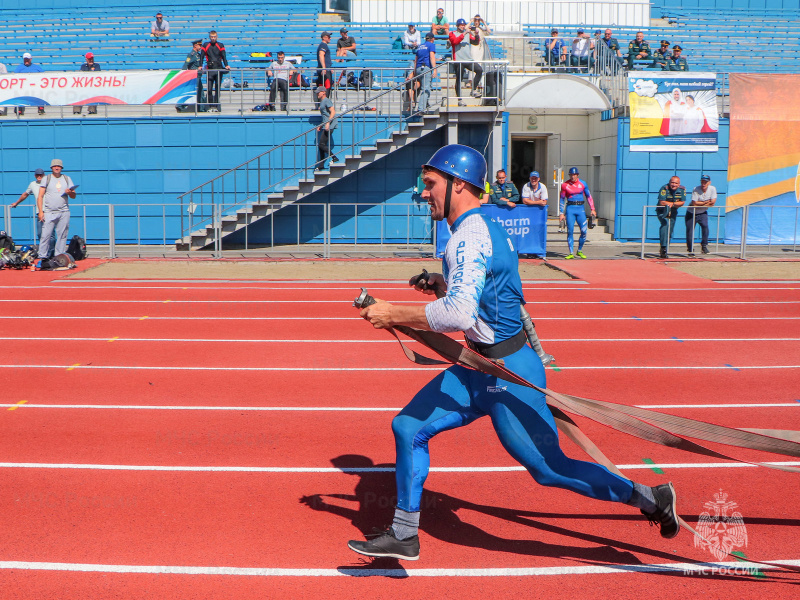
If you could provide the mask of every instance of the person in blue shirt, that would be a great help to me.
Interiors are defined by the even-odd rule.
[[[510,208],[516,207],[520,196],[519,192],[513,182],[507,180],[507,175],[505,170],[497,170],[495,183],[491,185],[491,194],[488,196],[490,201],[499,206],[504,206]]]
[[[329,45],[331,38],[331,34],[326,31],[321,34],[321,41],[316,50],[317,64],[317,85],[323,87],[327,90],[330,90],[332,86],[332,60]]]
[[[17,66],[14,73],[37,73],[44,72],[44,69],[39,65],[32,62],[32,57],[30,53],[27,52],[23,54],[23,63]],[[20,115],[24,115],[25,106],[16,107],[14,112]],[[38,106],[38,114],[41,115],[45,114],[44,106]]]
[[[554,419],[542,392],[455,364],[428,382],[392,421],[396,452],[397,504],[392,527],[368,541],[350,540],[348,547],[361,555],[417,560],[420,552],[418,529],[423,488],[430,466],[428,443],[437,433],[462,427],[488,415],[499,440],[513,458],[522,464],[539,484],[569,490],[594,499],[625,503],[639,508],[653,522],[659,523],[662,537],[674,537],[680,531],[675,512],[675,493],[671,483],[651,488],[622,477],[596,463],[568,458],[561,449]],[[379,330],[399,325],[435,332],[463,332],[468,346],[488,359],[502,360],[505,367],[541,388],[547,386],[543,363],[526,341],[519,308],[524,302],[517,252],[503,226],[480,212],[480,201],[486,173],[486,163],[481,153],[469,147],[455,144],[439,149],[423,167],[424,190],[421,196],[429,203],[433,220],[446,220],[453,234],[445,249],[442,274],[430,274],[424,286],[416,276],[409,282],[415,289],[439,298],[424,305],[395,305],[381,300],[361,310],[361,316]]]
[[[436,76],[436,49],[434,41],[435,37],[433,33],[429,32],[425,35],[425,42],[416,49],[415,68],[414,73],[420,83],[420,90],[417,97],[418,102],[417,107],[418,112],[423,113],[427,110],[431,91],[433,77]]]
[[[565,52],[566,44],[558,35],[558,29],[551,29],[551,36],[553,37],[547,39],[545,43],[544,56],[546,64],[550,66],[552,71],[556,71],[558,67],[566,66],[566,56]]]

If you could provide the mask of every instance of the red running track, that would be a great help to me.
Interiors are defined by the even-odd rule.
[[[380,562],[368,565],[346,549],[345,542],[391,520],[393,490],[391,417],[437,369],[420,369],[406,360],[386,333],[373,331],[348,306],[358,285],[281,282],[68,282],[50,274],[16,274],[0,300],[0,338],[11,349],[0,368],[7,400],[0,410],[3,504],[0,513],[0,594],[1,598],[91,598],[408,597],[469,598],[506,596],[622,598],[657,589],[666,598],[684,598],[688,592],[715,597],[790,597],[797,577],[770,572],[766,578],[732,573],[684,575],[684,568],[713,559],[684,533],[672,541],[662,540],[635,511],[538,486],[501,449],[487,419],[435,439],[422,519],[422,559],[417,563]],[[545,348],[557,356],[557,369],[548,370],[549,386],[560,391],[631,404],[672,406],[664,411],[733,426],[800,429],[800,395],[796,383],[800,361],[800,295],[795,286],[783,284],[726,286],[679,274],[658,263],[589,260],[581,266],[590,285],[553,282],[525,288]],[[748,527],[747,557],[798,561],[794,541],[799,523],[788,497],[798,490],[798,475],[727,463],[650,445],[584,422],[585,430],[629,476],[651,485],[672,479],[679,491],[679,511],[693,524],[719,489],[727,491]],[[386,298],[415,302],[419,297],[395,284],[376,284]],[[764,459],[764,454],[737,452],[737,457]]]

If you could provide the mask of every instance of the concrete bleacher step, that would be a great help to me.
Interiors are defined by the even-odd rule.
[[[298,180],[296,184],[284,187],[283,191],[263,194],[260,201],[243,207],[221,219],[220,226],[223,236],[236,232],[242,228],[270,215],[284,207],[292,205],[307,196],[328,186],[346,176],[351,174],[413,141],[445,125],[448,117],[437,114],[428,115],[418,123],[408,123],[408,128],[393,133],[392,137],[374,141],[375,145],[362,147],[357,154],[340,156],[340,161],[330,163],[328,169],[323,171],[315,171],[313,179],[305,178]],[[189,235],[175,242],[178,249],[187,250],[198,250],[213,244],[215,232],[212,225],[193,232]]]

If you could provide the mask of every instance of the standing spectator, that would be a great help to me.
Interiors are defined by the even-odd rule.
[[[436,75],[436,50],[434,40],[434,33],[428,32],[425,37],[426,42],[419,46],[416,53],[415,66],[414,72],[416,76],[422,76],[418,80],[420,83],[420,91],[418,97],[417,111],[423,113],[427,110],[432,86],[432,80]]]
[[[507,180],[507,173],[502,169],[497,171],[496,176],[496,181],[491,186],[491,192],[489,199],[495,204],[499,206],[505,206],[509,208],[515,208],[519,199],[519,192],[513,183]]]
[[[191,70],[202,71],[204,59],[205,56],[202,43],[202,39],[197,39],[192,42],[192,50],[187,56],[181,70]],[[197,110],[204,111],[206,108],[203,103],[203,90],[202,77],[199,72],[197,75],[196,94],[196,100]],[[180,105],[175,108],[180,112],[187,110],[189,105]]]
[[[406,49],[416,49],[421,43],[421,37],[420,33],[416,28],[414,23],[409,23],[406,32],[405,30],[402,37],[403,41],[403,47]]]
[[[633,69],[633,62],[635,59],[642,60],[650,58],[651,54],[651,50],[648,42],[644,41],[644,35],[642,31],[636,33],[635,40],[629,42],[627,62],[628,69]]]
[[[448,36],[450,31],[450,26],[448,20],[444,15],[444,8],[438,8],[435,16],[433,17],[431,25],[431,32],[436,36]]]
[[[229,68],[224,45],[217,40],[217,32],[213,30],[209,32],[209,41],[203,46],[203,50],[206,61],[206,68],[208,72],[208,79],[207,83],[209,108],[210,111],[220,112],[221,108],[220,99],[220,89],[223,70],[229,70]]]
[[[332,162],[338,162],[338,158],[332,153],[333,143],[333,133],[337,125],[335,105],[327,96],[327,90],[321,86],[316,89],[319,103],[319,109],[322,120],[321,124],[317,127],[318,135],[318,157],[316,170],[325,170],[325,162],[330,156]]]
[[[339,57],[356,58],[356,40],[352,37],[348,36],[348,30],[344,27],[339,30],[341,36],[337,43],[336,55]]]
[[[273,61],[269,67],[268,74],[273,80],[270,88],[269,103],[274,109],[275,105],[276,92],[279,92],[281,100],[280,107],[280,111],[286,111],[288,104],[289,81],[294,72],[293,65],[285,61],[285,54],[282,50],[277,53],[277,61]]]
[[[667,63],[667,68],[664,70],[675,71],[689,71],[688,63],[685,58],[681,56],[682,51],[682,47],[677,44],[673,46],[673,52]]]
[[[622,55],[619,43],[617,39],[613,37],[613,33],[611,29],[605,29],[604,36],[601,40],[601,43],[605,44],[607,48],[611,51],[614,60],[617,66],[621,67],[623,63],[622,59]],[[613,71],[616,72],[616,67]]]
[[[669,48],[669,41],[665,40],[661,40],[660,44],[660,48],[653,53],[653,58],[654,58],[652,66],[654,68],[660,68],[663,70],[668,70],[667,64],[671,56],[671,52]]]
[[[74,199],[76,195],[73,182],[68,176],[62,175],[63,164],[60,159],[52,159],[51,164],[52,174],[44,178],[41,184],[37,200],[38,219],[42,224],[42,228],[38,252],[40,259],[51,258],[51,245],[54,229],[56,234],[55,249],[55,255],[66,253],[70,217],[68,199]]]
[[[577,31],[577,36],[573,39],[570,56],[570,63],[573,68],[573,72],[588,72],[588,68],[592,65],[592,59],[594,47],[594,41],[587,35],[581,27]]]
[[[169,22],[163,19],[162,13],[158,12],[155,17],[155,21],[151,22],[151,33],[150,31],[151,41],[168,41],[169,29]]]
[[[660,223],[659,235],[660,245],[660,258],[668,258],[668,246],[674,230],[677,216],[678,208],[685,203],[685,187],[680,185],[680,177],[674,176],[670,179],[668,184],[662,186],[659,191],[656,212],[657,217]]]
[[[329,43],[332,35],[325,30],[321,35],[321,42],[318,46],[316,53],[317,59],[317,85],[329,91],[332,86],[332,64]]]
[[[700,181],[702,183],[693,190],[690,204],[685,215],[686,237],[688,255],[694,256],[693,247],[695,225],[699,224],[701,229],[701,249],[703,254],[709,254],[708,246],[709,232],[707,211],[709,207],[714,206],[717,198],[717,191],[715,187],[710,184],[711,178],[707,175],[702,175]]]
[[[531,171],[529,178],[529,182],[523,186],[521,197],[523,204],[535,206],[547,206],[548,200],[548,194],[546,186],[540,182],[540,174],[536,171]]]
[[[33,196],[35,202],[38,198],[39,192],[44,174],[44,170],[38,167],[34,172],[35,179],[31,181],[25,191],[20,196],[17,201],[10,205],[13,209],[26,199],[29,195]]]
[[[455,75],[455,91],[458,101],[458,106],[465,106],[461,99],[461,83],[464,69],[473,71],[475,75],[472,84],[472,90],[471,95],[476,98],[481,96],[478,89],[483,73],[483,68],[479,63],[473,62],[471,47],[471,41],[475,39],[475,34],[471,32],[467,35],[466,30],[467,22],[463,19],[458,19],[456,25],[456,31],[449,34],[449,41],[452,48],[452,60],[454,61]]]
[[[23,63],[19,65],[15,68],[15,73],[37,73],[45,71],[41,66],[32,62],[32,55],[26,51],[23,55]],[[25,107],[23,106],[15,107],[15,114],[24,115]],[[41,115],[45,114],[44,106],[38,106],[38,114]]]
[[[81,71],[101,71],[101,66],[94,61],[94,56],[92,52],[88,52],[85,56],[86,62],[83,63],[80,68]],[[73,114],[82,114],[83,105],[73,106]],[[97,105],[90,105],[88,108],[88,114],[97,114]]]
[[[491,35],[492,32],[486,21],[477,13],[473,18],[472,23],[472,27],[483,32],[486,35]]]
[[[566,44],[558,35],[559,33],[557,29],[551,29],[551,38],[548,38],[545,44],[545,63],[549,66],[552,73],[566,61]]]

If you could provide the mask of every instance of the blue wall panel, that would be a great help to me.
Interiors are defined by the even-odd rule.
[[[688,193],[698,184],[701,174],[709,174],[718,193],[717,207],[724,207],[727,193],[727,176],[729,120],[720,119],[719,148],[718,152],[689,153],[631,152],[629,142],[629,119],[619,119],[618,139],[624,141],[620,152],[621,162],[618,166],[618,181],[615,224],[615,238],[621,241],[640,241],[642,236],[642,214],[644,206],[654,206],[657,202],[657,194],[661,186],[667,183],[673,175],[679,176]],[[648,242],[658,242],[658,222],[653,209],[649,209],[646,221],[646,237]],[[711,235],[715,240],[718,226],[720,238],[724,238],[724,211],[719,223],[716,217],[716,209],[709,210]],[[685,230],[683,220],[685,209],[681,209],[672,242],[685,242]]]

